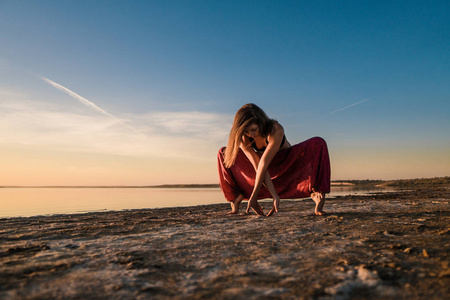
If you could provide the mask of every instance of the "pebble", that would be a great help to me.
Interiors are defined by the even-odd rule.
[[[391,268],[395,268],[396,266],[397,265],[393,262],[387,264],[385,265]]]
[[[395,232],[387,230],[388,231],[384,231],[383,234],[389,236],[394,236],[397,234]]]
[[[373,286],[377,284],[379,280],[379,278],[376,272],[375,271],[371,271],[368,269],[363,265],[361,265],[358,270],[358,278],[364,283],[370,286]]]
[[[398,243],[396,244],[394,244],[389,246],[391,250],[392,249],[400,249],[404,246],[402,244]]]
[[[437,233],[440,235],[442,235],[449,234],[450,232],[450,228],[446,229],[445,229]]]
[[[444,270],[445,271],[441,271],[440,275],[439,273],[439,278],[450,277],[450,270]]]
[[[340,260],[336,263],[339,265],[341,264],[345,266],[349,265],[349,261],[345,259],[338,259]]]

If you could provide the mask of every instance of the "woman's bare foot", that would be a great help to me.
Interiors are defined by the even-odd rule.
[[[231,207],[231,211],[227,213],[230,214],[237,214],[239,210],[240,204],[244,198],[244,196],[243,195],[239,195],[234,201],[230,202]]]
[[[312,194],[311,192],[311,197],[316,204],[315,210],[315,214],[319,216],[323,216],[327,214],[323,211],[324,204],[325,202],[325,194],[324,194],[320,192],[313,192]]]

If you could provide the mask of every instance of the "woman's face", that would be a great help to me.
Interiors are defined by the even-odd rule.
[[[250,124],[249,126],[245,127],[244,132],[245,135],[252,138],[258,137],[260,134],[260,130],[258,125],[256,124]]]

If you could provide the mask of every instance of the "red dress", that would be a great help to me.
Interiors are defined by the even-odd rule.
[[[330,163],[327,145],[324,139],[317,136],[277,153],[270,164],[268,170],[276,190],[281,199],[292,199],[309,197],[313,191],[325,193],[330,193]],[[221,148],[218,153],[218,168],[221,188],[227,201],[234,201],[240,193],[247,199],[251,196],[254,186],[256,173],[252,164],[247,158],[240,148],[234,165],[229,168],[225,168],[223,162],[224,148]],[[258,195],[257,199],[272,198],[268,189],[262,186]]]

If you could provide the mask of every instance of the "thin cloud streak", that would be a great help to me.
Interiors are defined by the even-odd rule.
[[[345,107],[329,113],[325,115],[328,116],[334,114],[341,111],[345,110],[349,108],[360,104],[369,100],[369,98],[365,99],[361,101],[354,103]]]
[[[92,102],[76,93],[65,87],[45,77],[41,76],[38,77],[52,86],[65,93],[82,103],[82,104],[91,108],[102,114],[112,118],[121,123],[123,123],[123,121],[115,116],[109,113],[102,109]]]
[[[145,134],[135,128],[134,127],[127,124],[121,119],[104,110],[92,102],[67,88],[47,78],[42,76],[38,76],[39,78],[57,89],[67,94],[80,102],[84,105],[100,113],[113,119],[118,123],[132,130],[137,134],[143,137]]]

